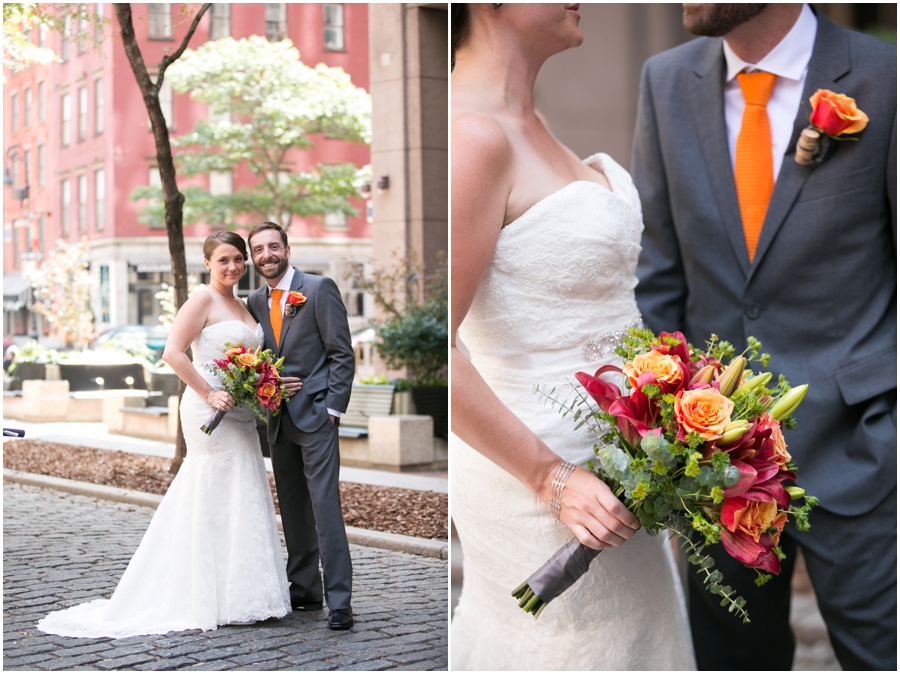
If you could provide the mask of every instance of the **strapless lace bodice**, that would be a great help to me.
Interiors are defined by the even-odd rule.
[[[459,333],[476,366],[494,364],[496,359],[519,359],[500,363],[506,367],[534,368],[553,362],[570,362],[584,344],[610,331],[621,331],[639,317],[633,290],[637,283],[635,273],[643,228],[639,197],[627,172],[606,154],[596,154],[585,162],[605,173],[613,191],[592,182],[576,181],[542,200],[502,230],[491,261]]]

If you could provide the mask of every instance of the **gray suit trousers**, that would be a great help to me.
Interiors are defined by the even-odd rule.
[[[320,555],[324,574],[324,599],[330,610],[351,608],[352,566],[348,542],[342,516],[339,483],[339,447],[337,427],[329,421],[313,432],[300,431],[292,422],[289,414],[280,414],[280,427],[275,444],[270,444],[271,458],[280,506],[283,528],[288,554],[287,574],[290,584],[291,601],[294,606],[321,602],[323,598],[322,581],[319,571]]]

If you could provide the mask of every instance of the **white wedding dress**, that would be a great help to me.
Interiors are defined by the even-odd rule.
[[[678,670],[695,668],[682,594],[667,536],[650,536],[642,529],[622,546],[603,551],[577,583],[547,606],[538,619],[522,611],[510,593],[574,536],[568,527],[553,518],[549,509],[527,487],[459,439],[451,435],[451,477],[452,515],[463,549],[463,590],[452,621],[452,670]],[[603,364],[622,364],[611,351],[624,329],[641,321],[634,297],[642,224],[639,197],[627,172],[604,153],[584,161],[606,175],[613,192],[593,182],[577,181],[540,201],[501,231],[494,254],[459,334],[477,370],[500,399],[562,458],[582,466],[593,456],[591,437],[532,392],[535,383],[561,389],[563,398],[577,371],[593,372]]]
[[[241,406],[229,412],[209,437],[199,429],[214,411],[198,394],[188,387],[181,402],[181,417],[188,455],[159,506],[141,542],[110,599],[100,599],[50,614],[36,625],[42,632],[71,637],[126,637],[192,629],[213,630],[219,625],[281,617],[291,611],[284,557],[277,528],[273,501],[252,412]],[[218,379],[204,366],[223,356],[226,342],[255,348],[263,341],[262,328],[252,329],[240,320],[229,320],[205,327],[193,345],[194,366],[214,388],[222,388]]]

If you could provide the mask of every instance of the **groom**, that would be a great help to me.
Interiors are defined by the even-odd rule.
[[[324,575],[324,597],[329,609],[328,627],[344,631],[353,625],[351,602],[352,566],[340,503],[338,425],[340,415],[347,409],[354,373],[355,361],[344,304],[334,280],[303,273],[289,265],[290,251],[285,231],[275,223],[265,222],[254,227],[248,235],[248,245],[255,269],[268,283],[248,297],[248,310],[264,329],[266,346],[284,358],[285,386],[295,394],[268,423],[268,438],[288,555],[287,572],[293,609],[309,611],[322,610],[322,579],[319,572],[320,553]]]
[[[650,59],[644,68],[634,149],[633,173],[642,203],[645,228],[636,295],[645,320],[654,331],[681,331],[698,346],[713,332],[742,350],[748,336],[758,337],[771,357],[771,372],[783,372],[792,384],[810,384],[808,396],[796,413],[797,429],[787,433],[788,448],[799,467],[797,483],[821,499],[805,535],[788,528],[781,540],[786,557],[781,574],[759,589],[753,585],[755,575],[719,549],[716,562],[730,585],[746,598],[753,622],[745,626],[726,613],[693,573],[689,573],[689,608],[700,669],[790,670],[795,642],[789,627],[790,585],[797,545],[801,546],[836,655],[844,669],[896,669],[896,423],[896,68],[897,46],[839,27],[809,5],[685,4],[684,25],[702,38]],[[794,162],[795,145],[809,118],[802,107],[819,88],[851,96],[871,120],[855,141],[838,142],[828,159],[816,168]]]

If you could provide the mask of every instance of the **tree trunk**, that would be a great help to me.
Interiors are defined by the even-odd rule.
[[[163,82],[166,68],[183,53],[195,31],[201,17],[210,8],[210,3],[203,4],[195,16],[179,47],[174,53],[162,58],[155,83],[150,77],[134,33],[131,5],[126,3],[114,3],[117,20],[120,26],[123,45],[145,103],[155,140],[157,159],[164,197],[166,227],[174,281],[176,312],[188,299],[186,262],[183,233],[183,210],[184,196],[177,188],[176,171],[172,154],[167,124],[160,105],[159,92]],[[176,454],[170,470],[176,474],[186,455],[186,446],[179,417],[176,439]],[[185,382],[179,381],[179,404],[185,390]]]

